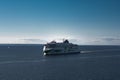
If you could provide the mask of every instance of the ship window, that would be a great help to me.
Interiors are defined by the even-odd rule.
[[[50,44],[46,46],[49,48],[55,48],[57,46],[54,44]]]
[[[61,50],[55,50],[55,52],[61,52]]]

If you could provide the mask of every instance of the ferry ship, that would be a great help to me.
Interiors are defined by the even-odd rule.
[[[55,41],[53,41],[44,45],[43,50],[43,54],[46,55],[52,55],[65,54],[69,54],[74,53],[72,54],[76,53],[80,53],[79,46],[75,44],[71,43],[70,44],[68,40],[63,40],[63,42],[59,42],[59,43]]]

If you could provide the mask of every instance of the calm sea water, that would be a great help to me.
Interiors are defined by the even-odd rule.
[[[41,45],[5,45],[1,44],[0,47],[0,80],[120,80],[120,46],[80,46],[81,54],[59,55],[57,56],[43,56],[42,50],[43,46]]]

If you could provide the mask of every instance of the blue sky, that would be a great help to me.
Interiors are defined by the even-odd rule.
[[[0,0],[0,43],[44,43],[51,40],[59,40],[65,38],[69,39],[72,41],[71,42],[80,44],[84,45],[88,44],[103,45],[120,45],[120,1],[118,0]]]

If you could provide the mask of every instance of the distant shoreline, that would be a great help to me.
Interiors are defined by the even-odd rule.
[[[17,45],[46,45],[44,44],[0,44],[0,46],[1,46],[5,45],[3,46],[8,45],[14,45],[12,46]],[[120,45],[78,45],[81,46],[120,46]]]

